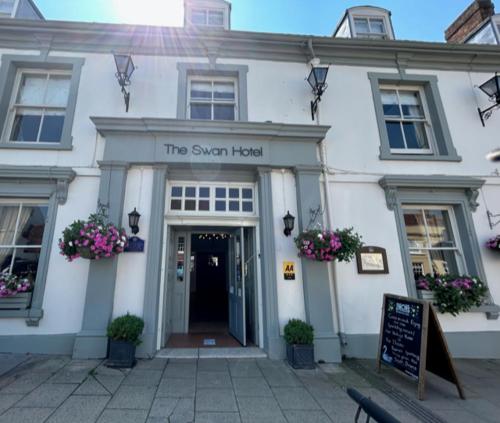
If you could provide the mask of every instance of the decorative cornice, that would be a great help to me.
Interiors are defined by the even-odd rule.
[[[307,62],[307,42],[311,38],[316,56],[326,63],[367,66],[396,67],[398,63],[411,68],[487,71],[492,72],[498,70],[500,63],[500,50],[498,46],[435,43],[410,41],[355,39],[345,39],[322,36],[311,37],[307,36],[236,31],[204,30],[193,28],[180,28],[133,25],[51,21],[32,21],[12,19],[0,19],[0,46],[5,48],[24,49],[40,49],[44,48],[40,40],[50,38],[51,51],[96,52],[109,54],[114,51],[145,55],[165,55],[191,57],[207,57],[216,52],[217,56],[223,58],[255,59],[276,61]],[[207,44],[210,48],[207,52]]]
[[[238,137],[236,136],[246,137],[251,136],[254,140],[264,139],[268,141],[299,141],[320,142],[326,135],[331,126],[305,125],[275,123],[241,122],[200,121],[190,120],[147,118],[90,117],[97,130],[102,136],[117,135],[123,135],[135,133],[149,133],[153,135],[184,134],[213,135]]]

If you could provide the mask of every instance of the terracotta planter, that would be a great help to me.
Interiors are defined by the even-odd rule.
[[[30,307],[32,297],[32,293],[19,293],[15,295],[10,297],[4,297],[0,298],[0,310],[4,309],[15,310],[24,310]]]

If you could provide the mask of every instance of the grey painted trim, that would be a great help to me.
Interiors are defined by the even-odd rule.
[[[484,331],[480,332],[446,332],[445,336],[453,358],[495,359],[500,359],[500,331],[494,331],[488,332]],[[379,334],[346,334],[347,345],[343,348],[343,353],[346,357],[372,359],[376,358],[379,339]]]
[[[75,177],[75,172],[69,168],[54,168],[38,166],[0,166],[0,198],[40,198],[48,200],[48,209],[37,273],[32,300],[31,308],[26,310],[0,310],[0,318],[26,318],[27,326],[37,326],[39,321],[44,316],[42,308],[51,249],[53,241],[58,205],[66,203],[69,184]]]
[[[381,142],[380,147],[380,160],[386,160],[453,161],[457,162],[461,160],[454,148],[439,90],[437,77],[433,75],[409,75],[403,72],[397,74],[367,73],[371,83],[372,93]],[[381,84],[402,84],[415,84],[423,87],[429,111],[432,124],[433,137],[429,140],[432,148],[433,153],[428,155],[408,154],[396,154],[391,152],[388,135],[385,123],[383,108],[380,89]]]
[[[327,264],[301,258],[302,273],[306,319],[315,328],[314,339],[316,360],[322,360],[326,362],[341,362],[340,341],[335,329],[333,314],[332,293],[330,287],[330,277]],[[322,206],[320,183],[321,171],[320,167],[308,166],[310,167],[295,167],[295,173],[298,213],[297,220],[299,231],[306,230],[310,219],[310,210]]]
[[[85,62],[85,58],[60,57],[20,55],[3,55],[1,58],[0,77],[0,131],[2,135],[0,142],[0,148],[15,149],[67,150],[72,150],[72,130],[75,112],[82,67]],[[17,143],[9,142],[9,133],[5,129],[6,120],[8,115],[8,111],[14,87],[14,83],[17,72],[19,68],[66,69],[71,70],[71,78],[68,102],[64,124],[60,143]]]
[[[102,136],[117,135],[127,135],[135,133],[149,133],[157,135],[182,134],[227,135],[234,137],[251,137],[256,140],[287,141],[299,141],[316,143],[324,139],[331,126],[305,125],[278,123],[212,121],[186,120],[174,119],[95,117],[90,117],[97,130]]]
[[[238,82],[238,121],[248,121],[248,107],[247,84],[247,75],[249,68],[245,65],[213,64],[191,63],[177,63],[178,75],[177,115],[177,119],[188,119],[187,112],[187,104],[188,78],[193,75],[204,76],[224,76],[237,78]]]
[[[171,181],[196,181],[205,182],[209,181],[216,182],[247,182],[251,183],[256,181],[256,175],[254,170],[236,170],[224,169],[224,172],[218,172],[219,168],[218,165],[215,169],[210,169],[210,166],[206,164],[196,165],[194,164],[188,168],[184,167],[176,168],[173,166],[169,166],[168,173],[168,179]]]
[[[278,306],[278,299],[276,270],[274,228],[273,197],[271,175],[271,168],[264,168],[258,168],[258,190],[260,210],[260,262],[262,274],[262,280],[264,308],[264,348],[271,359],[281,359],[285,354],[285,346],[283,338],[280,336]]]
[[[61,334],[51,335],[48,334],[44,335],[6,335],[0,336],[0,352],[5,353],[17,353],[24,354],[28,353],[35,354],[47,354],[68,355],[72,352],[75,339],[75,334]]]
[[[165,210],[166,182],[167,174],[167,165],[155,165],[154,169],[151,210],[147,252],[143,314],[145,325],[142,340],[143,341],[138,350],[138,354],[153,357],[157,349],[157,336],[159,309],[161,272],[163,243],[163,233]]]
[[[395,215],[408,295],[416,298],[417,294],[414,280],[407,239],[402,208],[402,204],[411,204],[448,205],[453,207],[455,213],[466,266],[469,274],[477,276],[487,283],[486,277],[480,252],[480,247],[471,213],[476,210],[478,206],[477,200],[479,188],[483,185],[485,181],[476,178],[456,176],[440,176],[394,175],[381,178],[379,184],[385,190],[387,205],[390,210],[394,211]],[[493,300],[490,295],[484,307],[473,310],[471,312],[485,312],[489,319],[498,319],[500,308],[494,304]]]
[[[108,260],[92,261],[90,263],[81,332],[77,334],[72,357],[82,359],[107,357],[107,341],[106,330],[112,316],[117,267],[117,259],[113,258]],[[103,204],[108,206],[108,220],[121,226],[128,168],[128,164],[112,162],[99,162],[101,173],[99,192],[99,201]]]
[[[493,72],[497,70],[500,57],[500,52],[497,46],[478,45],[463,45],[408,41],[348,39],[333,38],[328,36],[314,37],[299,35],[277,34],[236,31],[203,31],[202,37],[186,29],[178,28],[53,21],[19,21],[12,19],[2,22],[0,30],[0,44],[6,48],[23,49],[38,49],[50,43],[51,50],[75,52],[98,52],[109,54],[115,50],[126,50],[129,54],[152,55],[163,55],[191,57],[208,57],[207,50],[216,52],[218,57],[280,61],[303,63],[306,61],[306,46],[308,39],[312,39],[317,57],[326,63],[394,68],[398,55],[405,53],[408,57],[407,65],[411,68]]]

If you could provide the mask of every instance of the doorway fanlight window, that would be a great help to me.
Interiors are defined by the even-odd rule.
[[[226,184],[203,184],[199,185],[186,183],[187,184],[172,184],[169,189],[169,200],[168,204],[170,212],[196,212],[222,214],[236,214],[253,215],[256,213],[255,200],[255,189],[253,184],[244,185]]]

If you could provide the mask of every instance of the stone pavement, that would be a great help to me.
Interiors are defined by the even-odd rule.
[[[464,362],[461,366],[470,399],[461,402],[452,391],[439,391],[439,385],[430,384],[429,399],[424,405],[437,412],[425,414],[425,408],[405,401],[405,389],[412,389],[411,395],[414,399],[414,384],[406,381],[407,386],[388,371],[384,371],[381,378],[373,373],[373,361],[349,361],[340,366],[322,364],[317,370],[295,371],[283,362],[264,359],[166,359],[141,360],[133,370],[119,370],[106,368],[101,361],[75,361],[67,357],[49,356],[12,356],[0,354],[0,363],[10,362],[12,368],[6,371],[6,364],[0,367],[5,373],[0,376],[0,423],[37,422],[61,423],[99,422],[141,423],[178,422],[216,423],[237,422],[353,422],[357,406],[345,394],[345,387],[355,387],[364,395],[369,396],[403,422],[431,421],[435,422],[486,421],[500,421],[500,411],[492,399],[499,391],[500,362],[485,362],[477,368],[475,363]],[[387,389],[387,382],[392,376],[400,389],[398,397]],[[483,390],[489,396],[472,396],[473,388]],[[481,380],[488,383],[488,387],[480,387]],[[477,369],[482,369],[478,379],[475,375]],[[464,410],[469,414],[469,420],[465,420]]]

